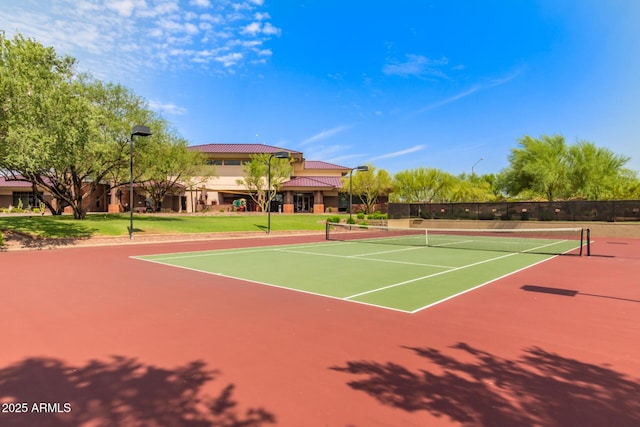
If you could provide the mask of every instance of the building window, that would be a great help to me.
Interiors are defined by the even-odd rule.
[[[241,161],[238,159],[228,159],[224,160],[224,165],[227,166],[237,166],[241,165]]]
[[[30,192],[13,192],[13,198],[12,202],[13,206],[19,206],[21,200],[23,208],[28,208],[35,207],[39,205],[39,200],[36,193]],[[42,196],[42,193],[39,194]]]
[[[206,163],[209,165],[223,165],[222,160],[216,159],[210,159],[209,161],[208,159]]]

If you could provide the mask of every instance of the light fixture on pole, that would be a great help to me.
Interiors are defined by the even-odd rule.
[[[267,199],[267,203],[268,221],[267,234],[270,234],[271,228],[271,168],[271,159],[275,157],[279,159],[288,158],[290,157],[290,153],[285,151],[281,151],[273,153],[269,156],[268,163],[268,184]]]
[[[483,160],[485,160],[482,157],[472,166],[471,170],[471,174],[473,177],[474,173],[474,169],[477,164]]]
[[[149,127],[140,125],[136,125],[133,129],[131,134],[129,144],[130,142],[130,160],[129,164],[130,168],[130,199],[129,208],[130,216],[129,235],[131,241],[133,238],[133,221],[134,199],[133,176],[133,144],[134,136],[139,136],[144,137],[152,135]]]
[[[364,165],[361,165],[351,169],[349,173],[349,223],[352,223],[352,173],[354,170],[361,171],[367,171],[369,170],[368,166]]]

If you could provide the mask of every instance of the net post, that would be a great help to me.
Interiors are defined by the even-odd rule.
[[[584,239],[584,234],[585,229],[584,228],[580,228],[580,243],[579,256],[581,256],[583,255]]]
[[[329,226],[330,222],[328,221],[326,221],[325,226],[325,240],[329,241]]]
[[[591,239],[590,228],[587,228],[586,232],[587,238],[587,256],[591,256],[591,249],[590,245]]]

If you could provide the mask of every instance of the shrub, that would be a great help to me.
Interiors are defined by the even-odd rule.
[[[350,217],[346,220],[347,224],[356,224],[356,220],[351,217]]]
[[[365,218],[365,214],[362,212],[358,212],[357,215],[357,219],[362,220],[366,219]]]
[[[373,214],[368,215],[368,219],[373,220],[384,220],[388,219],[388,214],[382,214],[378,211],[377,211]]]
[[[340,217],[338,216],[330,216],[332,217],[328,217],[326,221],[332,223],[340,223],[341,221]]]

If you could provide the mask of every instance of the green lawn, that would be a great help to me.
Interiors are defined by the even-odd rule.
[[[95,236],[123,236],[128,234],[129,214],[90,214],[83,220],[75,220],[70,216],[16,216],[0,214],[0,230],[12,230],[37,236],[52,238],[79,238]],[[139,234],[165,234],[252,231],[267,231],[267,214],[201,215],[183,215],[177,214],[169,215],[143,214],[134,216],[134,233]],[[271,231],[292,230],[324,230],[324,221],[335,214],[314,215],[310,214],[271,214]]]

